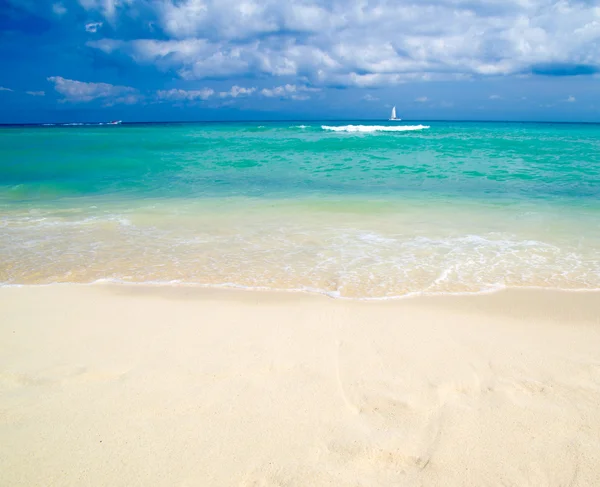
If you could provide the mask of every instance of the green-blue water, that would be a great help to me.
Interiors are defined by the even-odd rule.
[[[0,128],[0,282],[7,284],[66,282],[90,282],[100,279],[140,282],[174,282],[284,289],[307,289],[351,297],[392,297],[417,292],[474,292],[509,286],[536,286],[573,289],[600,288],[600,125],[430,122],[424,127],[410,122],[330,122],[276,123],[253,123],[22,127]]]

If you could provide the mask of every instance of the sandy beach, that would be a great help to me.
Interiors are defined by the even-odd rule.
[[[0,484],[4,486],[476,486],[600,486],[600,294],[541,291],[507,291],[489,295],[424,297],[391,301],[363,302],[297,294],[115,285],[58,285],[0,289]]]

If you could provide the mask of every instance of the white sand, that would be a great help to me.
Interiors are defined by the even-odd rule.
[[[491,296],[426,298],[374,303],[338,301],[316,296],[120,286],[67,286],[0,288],[0,486],[14,486],[458,486],[600,486],[600,295],[594,293],[506,292]]]

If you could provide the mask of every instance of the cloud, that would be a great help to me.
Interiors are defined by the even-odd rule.
[[[199,90],[184,90],[180,89],[162,90],[157,91],[157,99],[164,101],[183,101],[206,100],[213,96],[215,93],[213,89],[206,88]]]
[[[567,99],[566,101],[571,103],[576,101],[576,98],[574,96],[570,95]]]
[[[379,101],[379,98],[374,96],[370,94],[367,94],[362,97],[363,100],[372,102]]]
[[[103,23],[104,22],[92,22],[85,25],[85,30],[90,33],[95,33],[102,27]]]
[[[150,38],[126,39],[105,39],[90,46],[112,55],[121,51],[138,63],[153,64],[163,70],[172,70],[185,79],[227,78],[233,76],[276,77],[293,77],[314,86],[347,86],[370,87],[388,86],[406,82],[458,79],[484,76],[521,75],[563,76],[599,73],[600,53],[597,48],[600,37],[600,11],[594,2],[583,0],[509,0],[505,1],[429,0],[414,3],[378,0],[292,0],[285,2],[274,0],[78,0],[86,9],[97,12],[112,22],[119,16],[154,25],[154,34],[146,31]]]
[[[58,17],[62,16],[67,13],[67,10],[62,3],[56,3],[52,5],[52,9],[55,15],[60,16]]]
[[[256,91],[256,87],[246,88],[235,85],[228,91],[224,92],[220,92],[219,95],[222,98],[228,98],[226,97],[236,98],[242,96],[247,96],[252,94]]]
[[[32,96],[45,96],[45,92],[43,91],[26,91],[25,93]],[[0,86],[0,92],[14,92],[14,90]]]
[[[137,93],[131,93],[112,99],[106,99],[105,106],[113,106],[118,104],[122,104],[131,105],[136,104],[142,101],[144,97]]]
[[[118,40],[108,39],[102,39],[95,41],[90,41],[85,44],[89,47],[95,48],[105,53],[106,54],[110,54],[122,48],[126,44],[123,42]]]
[[[86,10],[95,10],[100,12],[105,18],[111,22],[113,22],[116,18],[118,9],[135,4],[137,0],[79,0],[79,4]]]
[[[52,82],[56,91],[64,96],[64,101],[71,102],[89,102],[93,100],[100,99],[104,100],[106,104],[113,105],[111,104],[122,103],[131,104],[139,101],[141,97],[137,94],[137,90],[133,88],[124,86],[117,86],[105,83],[82,82],[59,77],[48,77],[48,81]]]
[[[415,99],[416,102],[424,103],[430,100],[429,99],[429,98],[425,96],[423,96]]]
[[[259,92],[263,96],[271,98],[275,97],[282,99],[305,100],[309,99],[311,97],[306,92],[312,92],[319,91],[319,89],[303,86],[299,86],[291,84],[286,84],[286,85],[263,89]]]
[[[496,100],[501,99],[500,95],[494,94],[492,95],[490,95],[489,98],[491,100]]]

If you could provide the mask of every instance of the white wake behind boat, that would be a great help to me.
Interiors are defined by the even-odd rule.
[[[393,121],[400,121],[401,119],[396,116],[396,108],[395,105],[392,109],[390,119],[388,120]]]

